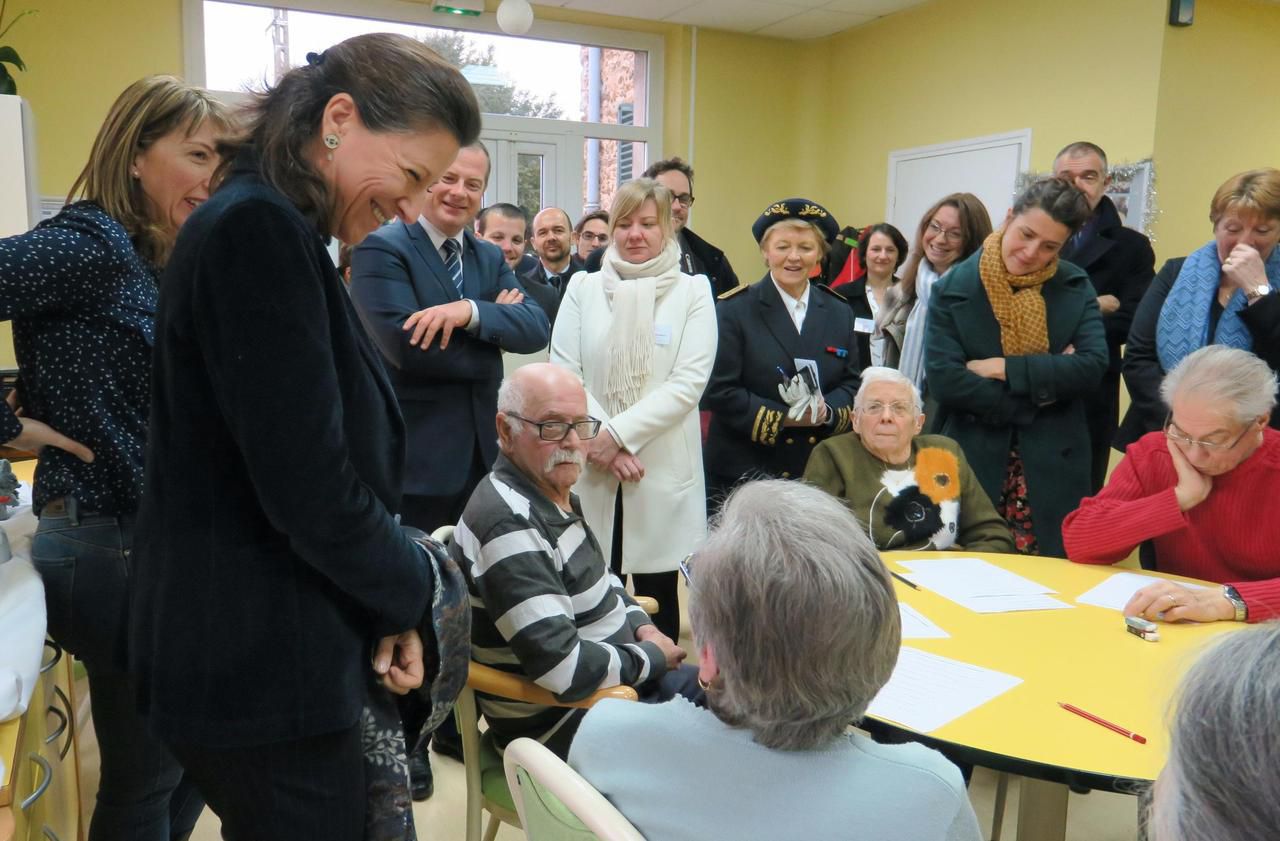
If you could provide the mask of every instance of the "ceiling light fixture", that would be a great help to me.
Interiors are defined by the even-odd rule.
[[[534,20],[534,14],[528,0],[502,0],[496,12],[497,21],[501,30],[508,34],[518,36],[526,34],[530,29]]]

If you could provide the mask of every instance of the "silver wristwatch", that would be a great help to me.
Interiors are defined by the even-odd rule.
[[[1223,585],[1223,596],[1231,603],[1235,610],[1234,621],[1241,622],[1247,621],[1248,611],[1247,605],[1236,589],[1230,585]]]

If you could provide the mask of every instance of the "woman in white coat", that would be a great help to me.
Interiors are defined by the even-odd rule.
[[[670,191],[649,178],[623,184],[616,192],[610,214],[610,243],[598,273],[579,273],[572,279],[560,307],[551,342],[551,361],[580,375],[587,390],[590,414],[604,421],[606,433],[593,438],[588,465],[575,487],[588,525],[601,542],[610,541],[611,567],[616,575],[632,575],[636,593],[658,599],[657,627],[674,640],[679,638],[677,565],[706,534],[706,511],[698,405],[713,366],[717,341],[717,323],[711,288],[705,278],[686,275],[679,270],[680,249],[673,232]]]

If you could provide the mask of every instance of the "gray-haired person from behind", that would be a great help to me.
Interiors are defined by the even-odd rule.
[[[1206,651],[1184,677],[1176,702],[1169,759],[1154,788],[1148,834],[1152,841],[1262,841],[1275,838],[1280,824],[1280,730],[1275,726],[1280,717],[1280,625],[1273,623],[1230,635]]]
[[[707,688],[707,710],[680,698],[654,705],[602,701],[587,714],[570,750],[570,764],[618,807],[645,837],[675,841],[712,838],[878,838],[979,839],[979,830],[958,769],[936,752],[917,744],[881,745],[848,726],[859,721],[894,669],[900,646],[900,618],[889,572],[849,511],[838,500],[798,481],[769,480],[746,483],[730,494],[701,549],[689,559],[689,612],[699,659],[699,682]],[[627,761],[618,762],[619,745],[626,745]]]

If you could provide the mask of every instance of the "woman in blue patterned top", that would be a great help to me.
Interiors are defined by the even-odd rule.
[[[33,505],[41,521],[32,545],[33,560],[44,579],[50,635],[85,664],[90,684],[93,715],[101,752],[101,780],[89,840],[182,838],[193,826],[204,803],[189,785],[181,785],[182,769],[158,740],[148,734],[135,708],[133,682],[125,667],[125,632],[132,530],[141,490],[158,276],[182,223],[208,195],[208,181],[218,161],[214,146],[229,124],[223,108],[206,93],[170,77],[154,76],[134,82],[114,103],[94,142],[89,160],[69,194],[82,197],[28,233],[0,240],[0,319],[11,320],[21,376],[21,415],[0,402],[0,441],[39,453]]]

